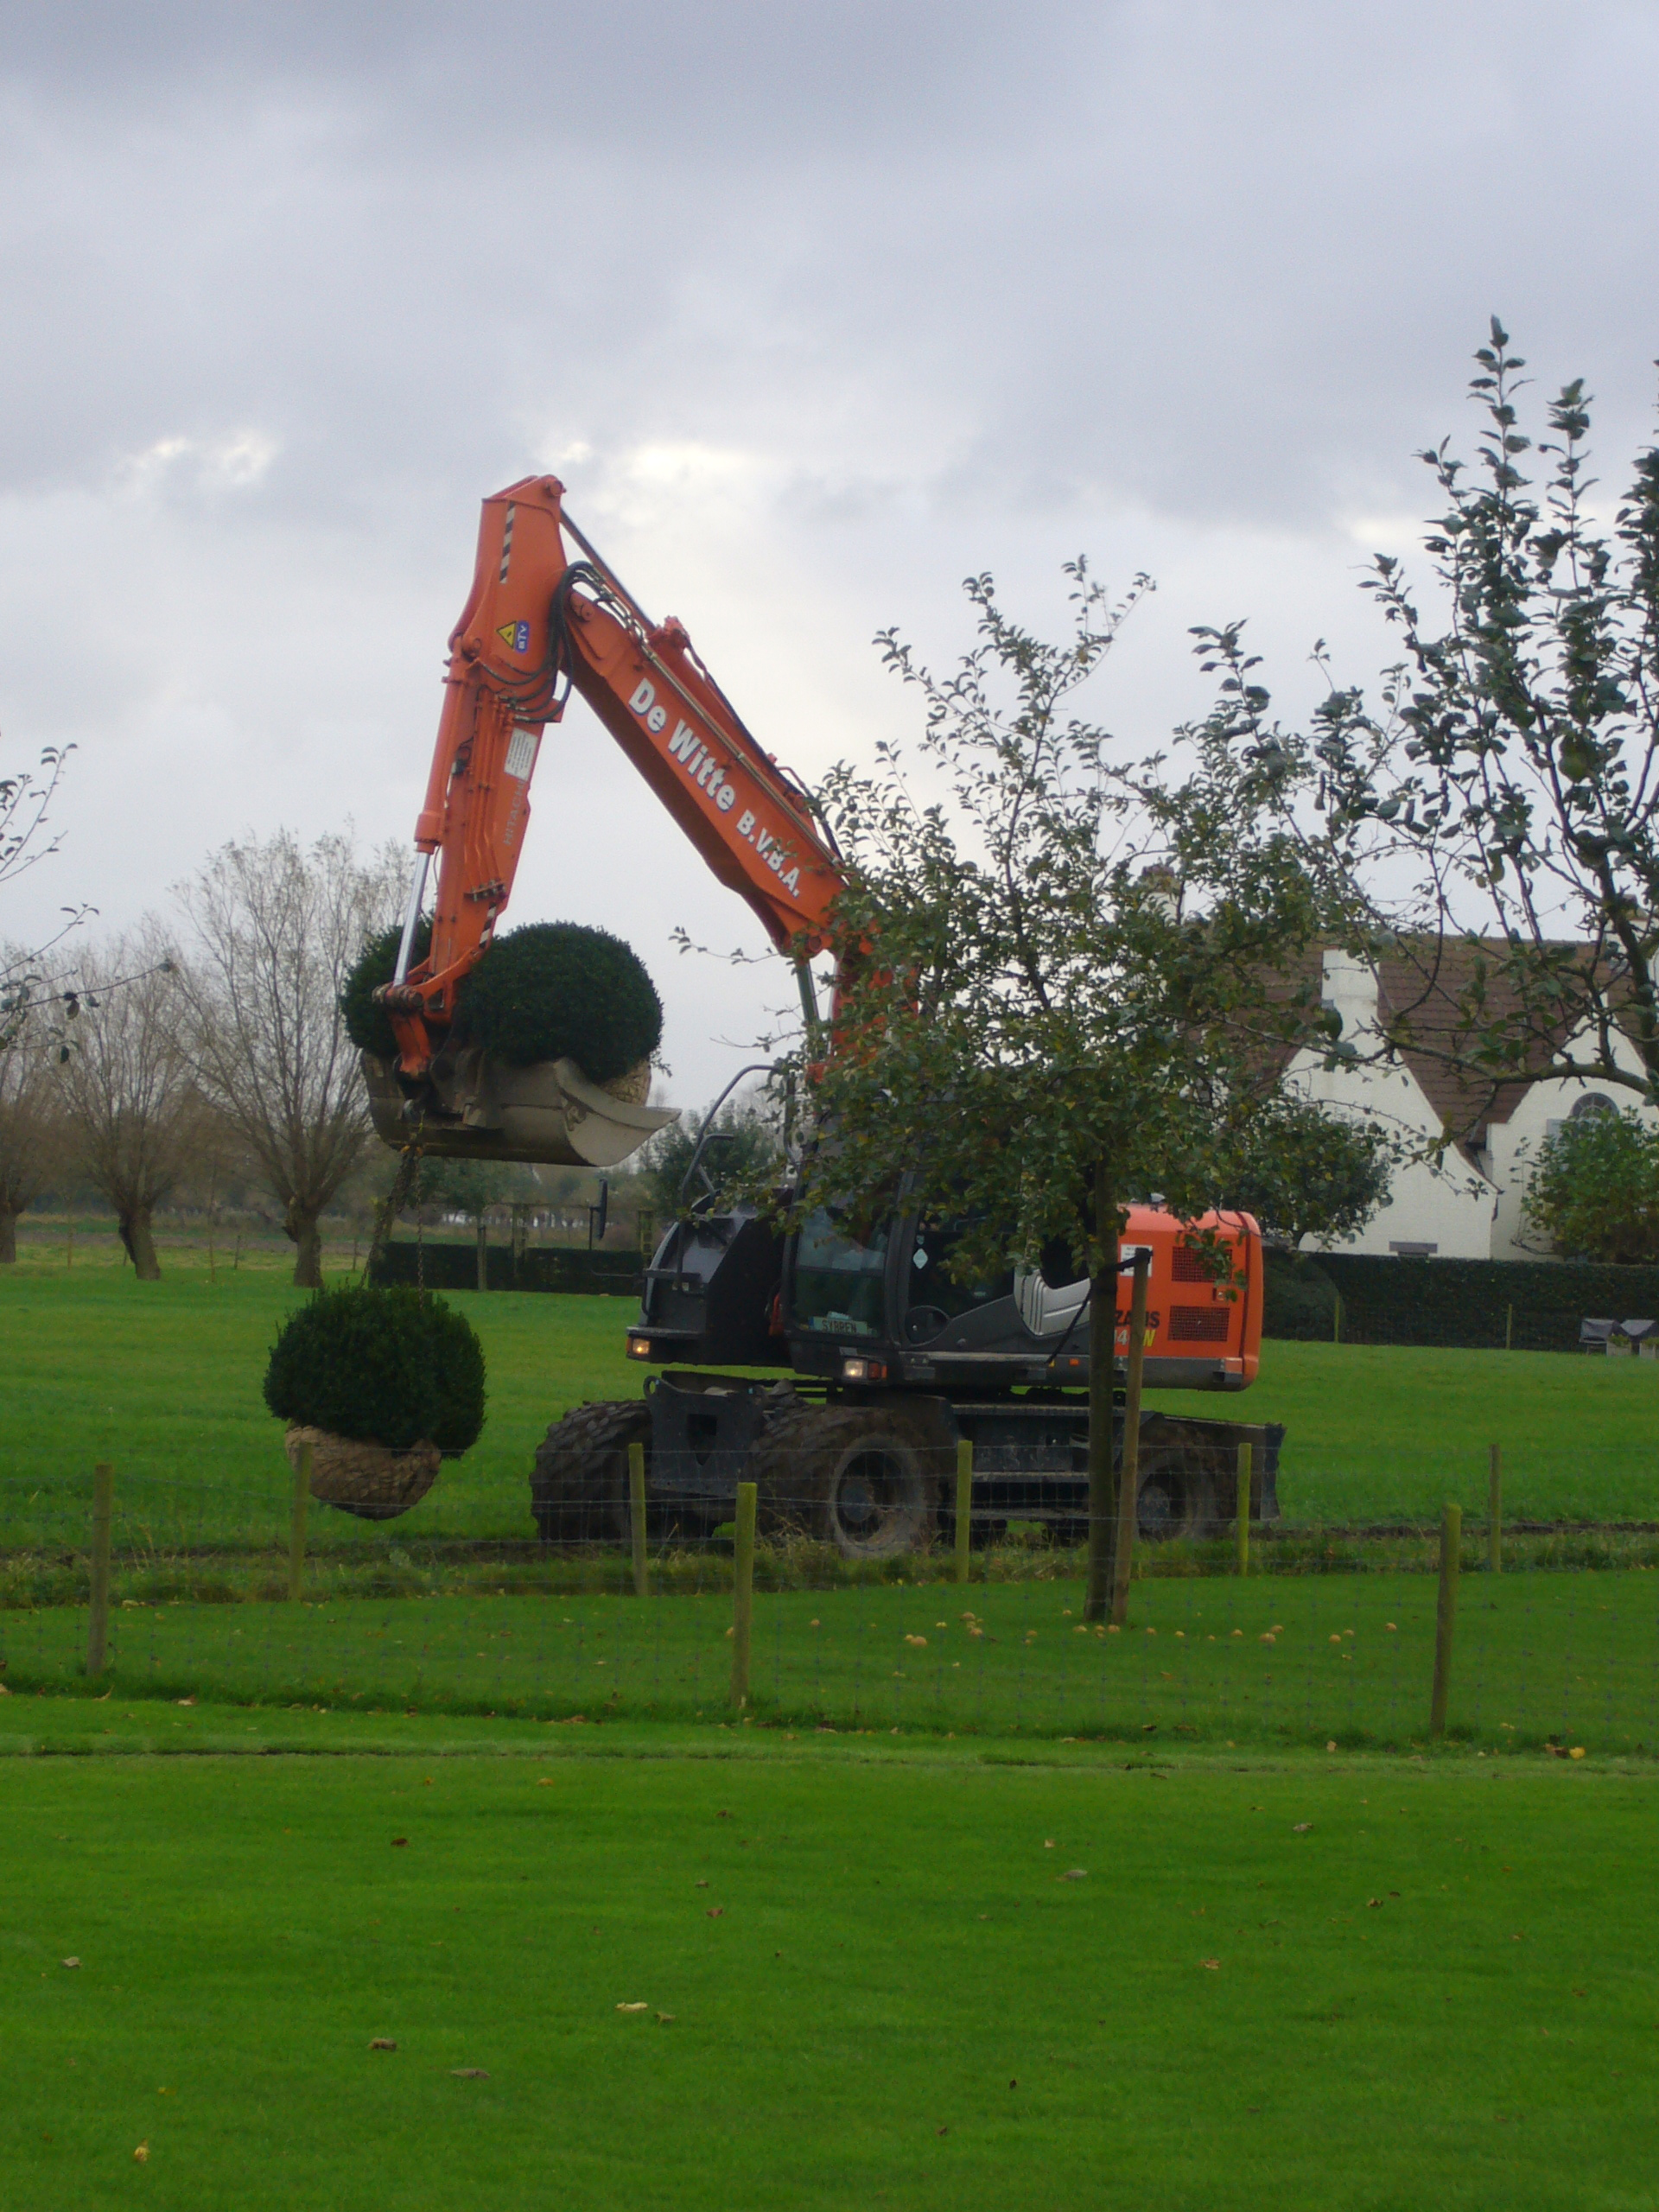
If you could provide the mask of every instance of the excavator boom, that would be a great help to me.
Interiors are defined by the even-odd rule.
[[[396,980],[383,991],[401,1047],[400,1074],[422,1077],[454,1014],[456,988],[487,946],[509,899],[530,815],[529,791],[546,725],[561,720],[571,689],[584,698],[721,881],[747,900],[775,944],[804,963],[824,946],[830,909],[845,880],[831,840],[815,817],[810,798],[752,736],[701,662],[678,620],[652,623],[566,516],[558,479],[529,477],[484,501],[473,589],[451,639],[444,702],[416,845],[420,855]],[[422,963],[410,964],[415,925],[432,855],[439,858],[430,951]],[[570,558],[567,534],[584,557]]]

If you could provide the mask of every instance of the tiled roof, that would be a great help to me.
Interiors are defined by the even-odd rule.
[[[1484,1122],[1504,1122],[1586,1017],[1591,979],[1581,966],[1562,1012],[1529,995],[1509,966],[1509,947],[1501,940],[1423,938],[1402,938],[1375,962],[1379,1026],[1397,1039],[1400,1060],[1413,1075],[1443,1126],[1460,1139]],[[1320,982],[1324,952],[1344,950],[1336,944],[1313,947],[1276,977],[1271,995],[1284,1001]],[[1516,1049],[1482,1062],[1482,1032],[1496,1027],[1515,1040]],[[1584,944],[1564,943],[1548,948],[1568,962],[1590,951]],[[1268,1052],[1282,1065],[1294,1049],[1287,1042]],[[1616,1001],[1618,988],[1603,975],[1601,988]]]
[[[1551,1060],[1584,1026],[1596,997],[1618,1002],[1618,978],[1604,960],[1600,976],[1590,975],[1591,947],[1566,940],[1538,948],[1558,957],[1567,988],[1553,1001],[1540,991],[1533,959],[1518,975],[1505,940],[1403,937],[1376,962],[1379,1025],[1397,1039],[1401,1058],[1445,1127],[1461,1139],[1484,1122],[1506,1122],[1535,1082],[1547,1074]],[[1496,1031],[1503,1039],[1500,1048],[1483,1042],[1484,1033]]]

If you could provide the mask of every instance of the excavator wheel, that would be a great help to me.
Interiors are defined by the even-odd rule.
[[[937,1535],[939,1482],[931,1452],[908,1427],[881,1409],[797,1405],[772,1420],[753,1450],[751,1461],[766,1529],[774,1535],[798,1532],[832,1544],[848,1559],[880,1558],[928,1546]]]
[[[628,1446],[634,1441],[648,1442],[651,1432],[650,1411],[643,1401],[585,1404],[552,1426],[537,1452],[531,1482],[531,1510],[543,1541],[561,1543],[620,1541],[628,1535]]]
[[[1198,1539],[1214,1534],[1217,1522],[1220,1469],[1213,1456],[1190,1446],[1176,1446],[1144,1450],[1141,1465],[1137,1516],[1137,1535],[1141,1541],[1163,1541],[1179,1538]]]

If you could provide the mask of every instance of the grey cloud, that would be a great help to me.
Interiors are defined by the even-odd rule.
[[[349,6],[314,0],[228,7],[218,0],[123,4],[105,0],[60,0],[49,10],[8,0],[0,15],[7,74],[52,98],[86,108],[169,109],[205,99],[233,111],[274,91],[328,90],[385,120],[425,129],[429,150],[537,138],[550,130],[575,142],[622,143],[644,162],[665,156],[737,167],[807,145],[834,148],[970,136],[991,142],[1019,125],[1029,99],[1063,109],[1071,98],[1078,70],[1126,10],[977,0],[839,0],[808,7],[740,0],[696,7],[677,0],[501,0],[482,11],[442,1]]]
[[[1111,573],[1161,568],[1166,584],[1117,657],[1109,710],[1153,736],[1197,702],[1185,626],[1245,613],[1294,671],[1314,634],[1380,656],[1353,586],[1357,517],[1390,527],[1428,504],[1415,447],[1473,430],[1460,387],[1489,312],[1505,315],[1545,386],[1583,371],[1598,393],[1601,473],[1616,482],[1650,419],[1659,182],[1649,152],[1659,53],[1652,10],[1590,0],[1564,16],[1535,0],[1363,10],[1316,4],[963,4],[416,6],[0,3],[0,722],[9,747],[73,735],[82,742],[65,848],[125,914],[248,817],[319,829],[349,806],[368,835],[405,834],[429,747],[443,639],[467,588],[478,498],[528,469],[554,467],[652,607],[683,613],[728,687],[809,771],[906,717],[872,669],[870,631],[896,619],[941,656],[962,639],[957,577],[990,565],[1040,612],[1064,555],[1088,548]],[[582,803],[649,859],[653,895],[719,940],[724,907],[608,762]],[[604,919],[607,869],[569,849],[581,745],[541,803],[533,897],[584,901]],[[701,1035],[738,1023],[745,992],[671,970]]]

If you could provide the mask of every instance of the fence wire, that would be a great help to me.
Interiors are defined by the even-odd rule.
[[[13,1695],[69,1693],[382,1712],[452,1712],[588,1726],[611,1718],[731,1724],[734,1468],[709,1464],[678,1489],[653,1486],[638,1548],[625,1440],[598,1486],[542,1468],[531,1510],[502,1510],[496,1533],[478,1533],[475,1503],[447,1516],[441,1497],[390,1522],[308,1503],[302,1595],[289,1598],[292,1482],[278,1459],[268,1484],[116,1476],[108,1670],[94,1684],[86,1675],[92,1488],[90,1472],[29,1484],[0,1478],[0,1681]],[[1198,1744],[1407,1747],[1427,1741],[1441,1546],[1438,1521],[1399,1516],[1253,1529],[1248,1574],[1238,1573],[1233,1529],[1205,1524],[1140,1543],[1125,1625],[1085,1620],[1085,1532],[1072,1505],[999,1504],[994,1484],[976,1491],[967,1583],[957,1581],[953,1487],[941,1465],[915,1490],[826,1486],[812,1456],[780,1453],[760,1467],[748,1715],[785,1728]],[[1476,1480],[1467,1483],[1447,1735],[1492,1756],[1524,1749],[1648,1754],[1659,1746],[1659,1529],[1637,1520],[1522,1519],[1506,1529],[1495,1573]]]

